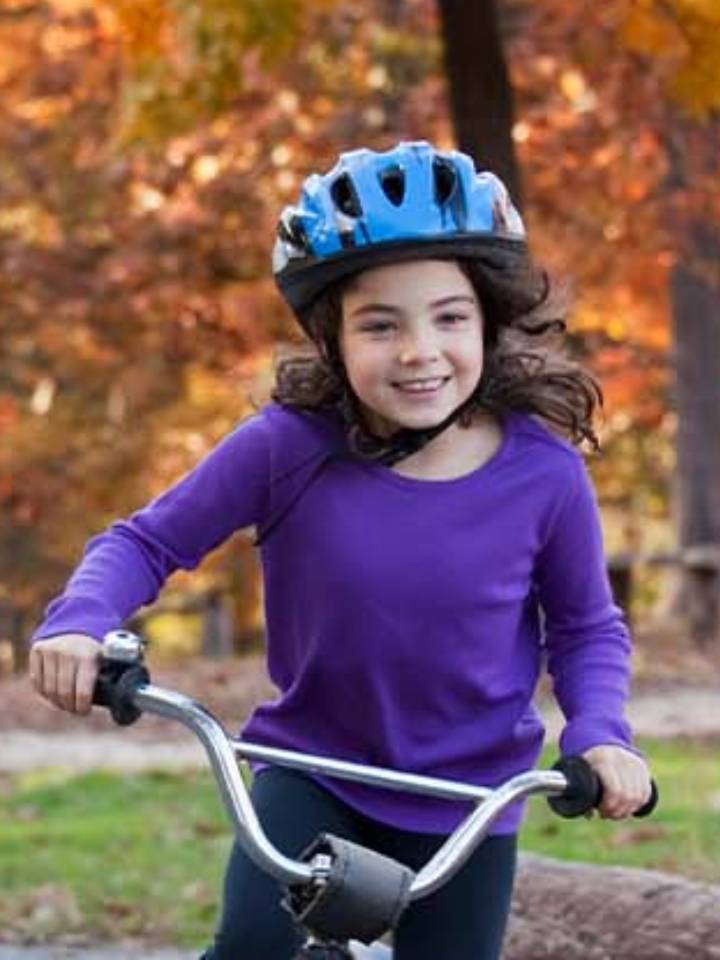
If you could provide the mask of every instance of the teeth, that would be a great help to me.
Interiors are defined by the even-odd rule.
[[[398,388],[412,392],[426,392],[438,389],[443,385],[445,378],[430,379],[406,381],[401,383],[395,384]]]

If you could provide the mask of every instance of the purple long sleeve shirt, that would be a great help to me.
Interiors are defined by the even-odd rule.
[[[335,418],[269,406],[242,424],[180,482],[143,509],[91,540],[63,594],[52,602],[33,639],[78,631],[100,639],[155,596],[176,568],[190,569],[236,530],[255,524],[261,532],[269,673],[280,694],[257,708],[242,729],[247,740],[489,786],[535,765],[545,731],[531,700],[542,665],[546,661],[566,721],[560,744],[563,753],[579,753],[597,744],[630,745],[631,735],[623,714],[629,686],[629,637],[620,612],[613,603],[606,573],[596,500],[580,454],[529,416],[516,413],[505,418],[501,446],[481,468],[454,480],[419,480],[350,456]],[[342,799],[373,818],[410,830],[447,833],[469,811],[465,804],[386,791],[345,781],[317,778]],[[494,832],[516,831],[523,813],[519,803],[495,823]]]

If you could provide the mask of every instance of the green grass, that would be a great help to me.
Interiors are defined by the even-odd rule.
[[[9,928],[30,939],[49,939],[68,932],[83,932],[99,939],[137,936],[186,944],[203,942],[213,928],[219,887],[230,841],[226,821],[209,776],[156,774],[122,776],[103,771],[67,780],[51,770],[45,778],[35,776],[18,781],[0,803],[0,867],[3,895],[0,905],[0,930]]]
[[[0,873],[3,896],[0,902],[0,928],[29,939],[51,939],[75,933],[94,939],[117,939],[130,936],[194,946],[203,945],[213,928],[224,865],[230,841],[225,818],[209,776],[165,774],[121,775],[102,772],[71,778],[56,770],[4,782],[0,803]],[[650,820],[613,823],[598,820],[561,821],[551,815],[542,800],[530,801],[530,814],[522,835],[522,849],[555,857],[662,869],[716,882],[720,876],[720,748],[716,745],[677,741],[644,744],[663,794],[659,812]]]

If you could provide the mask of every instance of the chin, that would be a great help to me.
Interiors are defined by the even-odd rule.
[[[378,436],[388,436],[402,429],[421,430],[435,427],[445,420],[453,411],[455,407],[449,406],[440,410],[422,410],[412,411],[391,409],[383,410],[377,407],[373,409],[365,406],[367,422],[371,430]]]
[[[409,429],[420,430],[429,429],[437,426],[444,421],[451,411],[448,411],[434,416],[412,417],[405,417],[401,420],[395,421],[397,425],[395,429]]]

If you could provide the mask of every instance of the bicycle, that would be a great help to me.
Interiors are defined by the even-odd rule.
[[[204,745],[222,800],[240,845],[259,867],[277,879],[287,890],[285,905],[306,932],[306,940],[295,960],[391,960],[391,949],[379,939],[391,930],[408,904],[437,890],[455,874],[487,835],[492,824],[511,802],[533,795],[545,795],[554,813],[570,818],[583,815],[601,803],[601,786],[597,777],[582,757],[564,757],[552,769],[523,772],[494,789],[249,743],[229,736],[217,719],[205,707],[185,695],[153,685],[143,659],[144,641],[128,631],[118,630],[105,635],[93,702],[109,709],[116,723],[123,726],[136,722],[144,711],[171,718],[188,727]],[[263,831],[237,763],[237,758],[281,765],[306,772],[353,780],[386,788],[473,802],[475,806],[430,860],[417,873],[391,859],[330,834],[320,834],[299,860],[290,859],[275,848]],[[651,799],[635,816],[647,816],[657,805],[658,791],[654,782]]]

